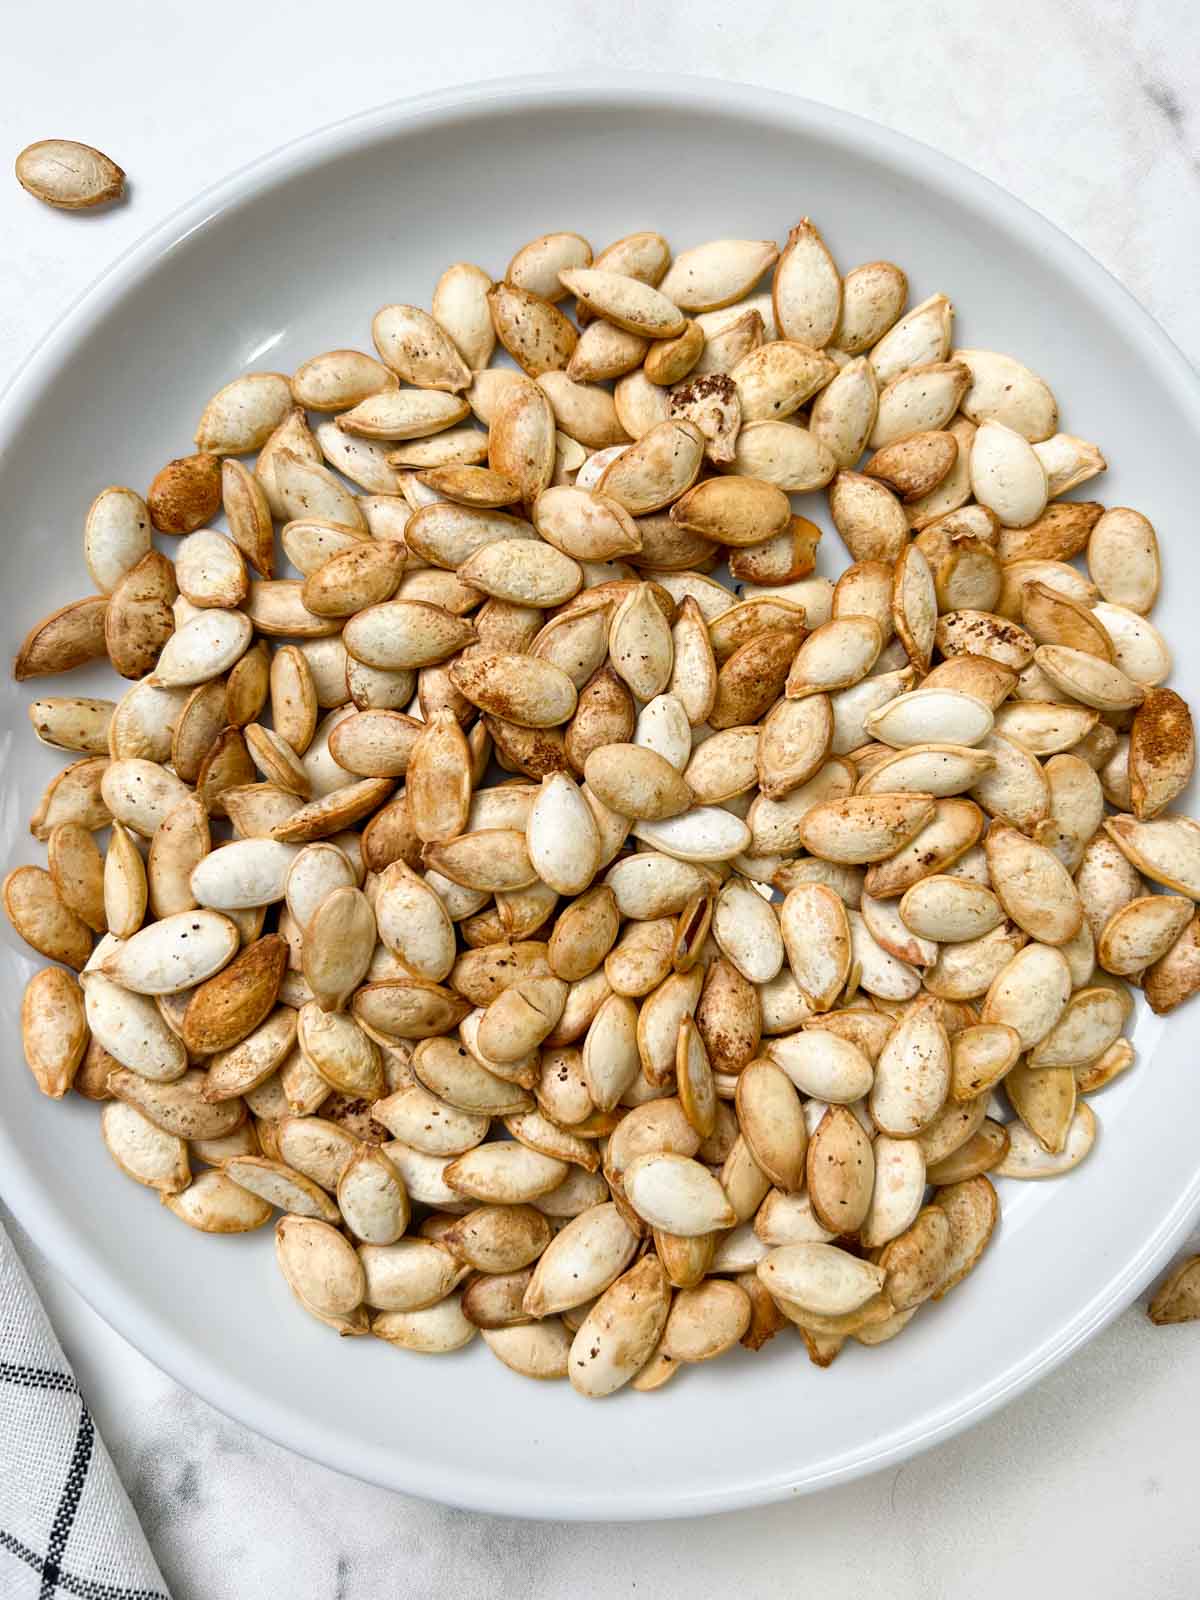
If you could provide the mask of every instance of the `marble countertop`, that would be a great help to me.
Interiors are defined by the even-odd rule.
[[[617,1],[576,10],[555,0],[414,10],[365,0],[345,14],[308,0],[258,7],[217,0],[191,10],[139,0],[64,0],[51,12],[25,5],[5,18],[4,149],[54,134],[88,140],[112,154],[130,173],[130,203],[102,216],[74,219],[36,208],[9,179],[0,188],[0,384],[77,293],[125,247],[197,190],[284,140],[374,102],[500,74],[595,66],[656,67],[758,83],[853,110],[946,150],[1026,200],[1082,243],[1129,287],[1194,361],[1200,354],[1195,262],[1200,252],[1200,57],[1187,47],[1192,9],[1184,0],[1065,0],[1051,8],[1020,0],[933,0],[918,9],[876,0],[818,10],[772,0]],[[176,1600],[297,1596],[307,1600],[371,1600],[390,1595],[552,1600],[565,1596],[684,1595],[702,1572],[707,1590],[745,1597],[880,1592],[895,1600],[970,1594],[977,1600],[1029,1591],[1191,1600],[1200,1574],[1194,1436],[1200,1392],[1200,1336],[1194,1328],[1155,1330],[1136,1306],[1050,1378],[995,1418],[903,1467],[795,1504],[698,1521],[636,1527],[503,1522],[396,1496],[333,1473],[264,1441],[177,1387],[106,1326],[13,1228]]]

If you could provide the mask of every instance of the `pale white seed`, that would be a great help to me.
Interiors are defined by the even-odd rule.
[[[585,1304],[606,1290],[627,1267],[637,1248],[637,1237],[614,1204],[608,1203],[587,1208],[556,1234],[539,1259],[524,1295],[524,1308],[530,1316],[542,1317]]]
[[[361,1264],[352,1245],[330,1223],[310,1217],[284,1216],[276,1225],[275,1240],[277,1260],[288,1284],[305,1305],[326,1316],[348,1315],[361,1303],[365,1286]]]
[[[284,898],[289,870],[298,853],[298,846],[264,838],[235,841],[208,855],[193,870],[191,881],[192,892],[199,904],[220,911],[233,911],[268,905]]]
[[[291,412],[293,403],[289,380],[282,374],[266,372],[246,373],[226,385],[210,399],[203,412],[195,436],[197,450],[221,454],[243,454],[260,449]]]
[[[1010,1144],[1007,1153],[991,1171],[1001,1177],[1032,1180],[1057,1177],[1077,1166],[1092,1149],[1098,1129],[1094,1113],[1086,1101],[1080,1101],[1075,1109],[1062,1150],[1056,1154],[1049,1154],[1031,1132],[1021,1122],[1009,1125]]]
[[[791,1033],[785,1037],[772,1039],[766,1048],[767,1055],[785,1072],[801,1093],[829,1103],[851,1104],[870,1092],[874,1077],[872,1066],[866,1055],[856,1044],[831,1032],[822,1030]]]
[[[986,737],[993,725],[993,714],[985,703],[968,694],[953,689],[916,689],[889,701],[866,717],[865,723],[869,736],[898,748],[933,741],[963,746],[973,746]]]
[[[87,1021],[92,1036],[120,1065],[154,1082],[169,1082],[182,1078],[187,1066],[187,1055],[182,1041],[168,1027],[150,997],[127,990],[100,972],[93,971],[84,975],[82,981]]]
[[[649,701],[639,713],[634,734],[634,743],[659,754],[680,772],[684,771],[692,754],[691,724],[682,702],[674,694],[662,694]]]
[[[175,558],[176,579],[181,592],[195,605],[202,607],[237,607],[246,596],[248,584],[245,562],[236,545],[224,535],[211,529],[201,529],[180,541]]]
[[[842,311],[832,341],[843,352],[856,356],[876,344],[901,315],[908,289],[906,276],[900,268],[887,261],[874,261],[853,269],[844,279]]]
[[[89,571],[97,587],[104,593],[111,593],[120,581],[151,549],[151,521],[145,502],[131,489],[113,485],[101,491],[89,508],[84,525],[84,556]]]
[[[1034,445],[1034,450],[1046,473],[1049,496],[1054,497],[1064,494],[1105,470],[1107,463],[1096,445],[1083,439],[1057,432],[1050,438]]]
[[[400,1173],[411,1199],[419,1203],[440,1209],[467,1209],[461,1205],[463,1197],[445,1181],[444,1173],[453,1158],[446,1155],[428,1154],[397,1140],[384,1145],[382,1149]]]
[[[982,937],[1004,921],[1004,910],[994,893],[988,888],[965,879],[941,874],[935,874],[921,880],[908,889],[899,902],[899,914],[906,926],[920,937],[940,943],[945,942],[957,943]]]
[[[899,1138],[909,1138],[931,1124],[946,1101],[950,1082],[950,1047],[941,1019],[939,1002],[928,994],[908,1008],[885,1045],[876,1064],[874,1084],[870,1096],[870,1112],[881,1132]]]
[[[790,889],[780,910],[780,925],[791,971],[808,1003],[817,1011],[827,1010],[834,1005],[849,976],[851,956],[851,938],[845,907],[839,895],[825,883],[812,882],[798,885]]]
[[[529,809],[526,831],[526,843],[530,859],[540,878],[559,893],[578,894],[592,879],[600,863],[600,841],[592,811],[576,783],[566,773],[555,773],[545,778]]]
[[[214,608],[203,610],[170,636],[159,655],[151,681],[155,686],[168,687],[190,686],[207,682],[229,671],[249,647],[253,636],[253,625],[249,617],[241,611]]]
[[[626,1167],[622,1176],[625,1195],[636,1212],[652,1226],[685,1237],[696,1237],[719,1228],[734,1226],[738,1219],[721,1185],[700,1162],[665,1151],[637,1157]]]
[[[971,447],[970,462],[971,487],[979,503],[994,513],[1006,527],[1026,527],[1043,514],[1049,493],[1045,469],[1028,440],[1020,434],[996,421],[986,421],[978,428]]]
[[[559,282],[582,303],[599,316],[628,332],[652,339],[673,338],[682,333],[687,321],[677,306],[660,290],[618,273],[587,267],[560,269]]]
[[[280,448],[272,457],[276,500],[282,520],[310,517],[334,522],[353,528],[366,528],[365,519],[356,498],[329,468],[292,450]],[[319,453],[319,445],[310,437],[312,448]]]
[[[314,434],[327,465],[370,493],[377,494],[397,494],[401,488],[400,476],[395,466],[389,461],[389,445],[367,437],[352,437],[349,429],[343,429],[338,422],[328,419],[315,426]]]
[[[200,1172],[185,1190],[177,1194],[164,1194],[163,1203],[182,1221],[201,1232],[227,1234],[246,1232],[262,1226],[271,1219],[272,1209],[269,1204],[235,1183],[217,1169]]]
[[[869,934],[885,952],[898,961],[922,968],[932,965],[937,960],[938,948],[936,942],[915,933],[901,917],[898,904],[894,899],[878,899],[864,891],[861,897],[861,914]]]
[[[834,262],[819,232],[807,217],[789,232],[787,244],[776,265],[772,289],[773,310],[780,337],[798,341],[818,350],[830,342],[839,319],[842,302],[842,283]]]
[[[301,364],[291,376],[292,395],[296,404],[310,410],[325,412],[339,411],[353,406],[369,396],[396,385],[396,377],[379,362],[362,352],[348,349],[325,352]]]
[[[410,1214],[408,1195],[399,1172],[378,1147],[365,1144],[351,1160],[343,1172],[337,1186],[338,1208],[352,1234],[366,1245],[389,1246],[399,1240],[408,1225]]]
[[[778,1189],[772,1189],[766,1196],[755,1215],[752,1226],[755,1236],[768,1250],[779,1246],[803,1243],[829,1243],[837,1236],[822,1226],[817,1220],[812,1209],[811,1197],[807,1193],[787,1195]]]
[[[1118,666],[1091,654],[1068,646],[1051,644],[1038,646],[1035,655],[1036,663],[1059,692],[1101,711],[1125,710],[1139,705],[1145,697],[1145,689]]]
[[[864,355],[849,361],[815,397],[810,410],[809,430],[831,453],[839,469],[846,470],[854,467],[862,455],[875,427],[879,397],[878,383],[874,369]]]
[[[715,310],[741,300],[778,258],[779,252],[773,241],[722,239],[692,247],[676,256],[659,285],[661,292],[682,310],[700,312]]]
[[[101,961],[98,970],[115,982],[142,995],[175,994],[195,986],[221,970],[238,951],[240,941],[236,925],[216,911],[203,909],[178,913],[152,923],[121,942]]]
[[[740,430],[736,440],[733,469],[738,474],[767,481],[790,493],[810,492],[829,483],[837,470],[837,462],[831,450],[819,436],[791,421],[764,420],[747,423]]]
[[[587,470],[597,461],[594,456],[577,475],[576,486],[593,490],[614,500],[633,516],[647,515],[671,503],[690,487],[698,475],[704,456],[704,435],[688,420],[673,419],[657,424],[632,445],[600,453],[609,457],[597,476]]]
[[[689,810],[677,816],[657,821],[641,820],[635,822],[632,829],[633,835],[653,850],[686,862],[697,863],[730,861],[747,850],[751,841],[750,830],[743,821],[731,812],[720,806],[692,806]]]
[[[319,1219],[326,1223],[335,1224],[340,1221],[339,1209],[317,1184],[302,1174],[291,1170],[282,1163],[258,1156],[238,1156],[228,1161],[222,1170],[230,1179],[276,1208],[294,1216]]]
[[[784,949],[779,922],[772,906],[744,881],[732,877],[722,888],[717,898],[712,921],[713,936],[721,950],[748,981],[756,984],[768,982],[779,971],[783,961]]]
[[[363,1245],[358,1249],[365,1280],[364,1302],[370,1307],[383,1311],[416,1311],[435,1305],[446,1297],[468,1274],[471,1269],[435,1242],[417,1238],[404,1238],[386,1246]]]
[[[495,335],[487,300],[492,281],[486,272],[471,263],[459,262],[446,269],[435,287],[431,304],[433,318],[449,336],[476,380],[491,360],[495,345]],[[474,381],[467,393],[470,400],[474,387]]]
[[[400,1348],[422,1354],[446,1354],[462,1348],[474,1338],[480,1330],[463,1315],[461,1291],[455,1291],[434,1305],[410,1311],[381,1311],[372,1318],[371,1331],[374,1336]]]
[[[902,373],[915,366],[946,360],[950,346],[953,307],[946,297],[940,293],[932,296],[908,312],[876,342],[870,352],[871,363],[881,384],[887,384]]]
[[[852,964],[856,963],[859,974],[859,985],[867,993],[884,1000],[901,1001],[911,1000],[921,989],[921,973],[911,965],[899,959],[883,948],[873,936],[861,913],[848,909],[847,914],[851,932]]]
[[[876,422],[869,441],[871,449],[878,450],[914,432],[943,429],[951,422],[969,382],[969,371],[962,362],[953,361],[925,364],[908,369],[889,382],[879,394]]]
[[[1002,423],[1032,442],[1048,439],[1056,430],[1058,414],[1055,399],[1044,380],[1011,356],[978,349],[954,349],[951,359],[964,365],[969,372],[969,385],[960,402],[963,413],[978,425],[990,421]]]
[[[1056,1024],[1030,1053],[1029,1065],[1033,1067],[1076,1066],[1098,1060],[1120,1036],[1127,1014],[1123,996],[1106,987],[1079,988],[1072,996]]]
[[[448,336],[429,314],[415,306],[395,304],[381,308],[372,322],[372,336],[382,360],[405,381],[419,387],[455,392],[468,387],[471,375]]]
[[[981,1013],[981,1021],[1006,1023],[1017,1031],[1024,1049],[1032,1049],[1046,1036],[1058,1021],[1069,1000],[1071,989],[1071,974],[1065,958],[1057,948],[1038,943],[1030,943],[1016,953],[991,982]]]
[[[609,634],[609,651],[613,668],[640,700],[647,701],[662,693],[669,683],[673,661],[673,643],[671,630],[648,585],[640,584],[622,603],[613,618]]]
[[[915,1139],[895,1139],[881,1133],[874,1141],[875,1179],[870,1207],[860,1232],[862,1243],[869,1249],[877,1248],[903,1233],[915,1220],[923,1204],[926,1185],[926,1162],[919,1141]]]
[[[109,1154],[125,1174],[145,1186],[156,1189],[164,1196],[182,1191],[189,1185],[190,1173],[185,1141],[157,1126],[132,1105],[116,1099],[105,1105],[101,1114],[101,1135]]]
[[[1162,683],[1170,673],[1172,666],[1171,653],[1160,631],[1147,619],[1131,608],[1101,601],[1093,607],[1091,614],[1102,626],[1111,639],[1115,663],[1135,684],[1153,686]]]
[[[548,1193],[566,1176],[567,1163],[529,1148],[514,1141],[479,1146],[456,1159],[445,1170],[446,1181],[457,1194],[490,1204],[522,1204]]]
[[[833,755],[846,755],[872,741],[872,733],[867,730],[870,720],[879,712],[909,690],[916,674],[907,666],[894,671],[875,673],[843,689],[835,691],[829,696],[833,722],[830,750]]]
[[[992,885],[1008,916],[1034,938],[1053,945],[1062,944],[1074,936],[1083,920],[1083,906],[1067,869],[1054,853],[1014,829],[995,822],[987,834],[985,848]]]
[[[783,1246],[772,1251],[756,1270],[761,1281],[772,1295],[791,1302],[819,1315],[836,1316],[855,1311],[881,1289],[885,1275],[882,1268],[853,1256],[834,1245],[813,1242]]]
[[[1144,822],[1129,816],[1111,817],[1105,823],[1105,830],[1132,866],[1156,882],[1194,899],[1200,899],[1200,823],[1182,815],[1163,815]]]
[[[1124,606],[1143,615],[1150,610],[1158,593],[1160,580],[1160,557],[1154,528],[1147,518],[1137,511],[1122,506],[1106,510],[1092,529],[1087,548],[1088,572],[1106,601]]]
[[[1190,899],[1175,895],[1151,895],[1136,899],[1117,910],[1104,926],[1097,941],[1096,952],[1100,965],[1107,971],[1118,975],[1135,976],[1167,953],[1192,919],[1194,905]]]

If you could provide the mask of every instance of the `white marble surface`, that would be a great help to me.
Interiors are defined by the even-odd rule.
[[[0,184],[0,383],[74,296],[128,244],[199,188],[297,133],[391,97],[501,74],[603,65],[657,67],[763,83],[857,111],[950,152],[1022,197],[1083,243],[1131,288],[1194,360],[1200,353],[1195,261],[1200,253],[1200,66],[1188,0],[933,1],[917,8],[880,0],[816,8],[794,3],[624,0],[583,8],[552,0],[416,8],[367,0],[346,11],[304,0],[276,7],[214,0],[195,8],[147,0],[12,7],[5,20],[3,150],[52,134],[83,138],[109,151],[130,173],[130,202],[101,217],[71,218],[39,209],[8,179]],[[895,1600],[1058,1592],[1166,1600],[1194,1596],[1200,1573],[1193,1434],[1200,1395],[1200,1337],[1194,1328],[1155,1331],[1136,1307],[1043,1385],[973,1432],[899,1469],[803,1502],[703,1521],[631,1528],[501,1522],[401,1498],[339,1476],[268,1444],[179,1389],[102,1323],[17,1234],[177,1600],[407,1597],[684,1595],[696,1586],[746,1597],[880,1592]]]

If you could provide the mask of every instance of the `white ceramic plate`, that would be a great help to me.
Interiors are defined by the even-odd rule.
[[[165,458],[185,453],[206,396],[244,368],[284,369],[328,347],[369,344],[369,316],[387,300],[427,302],[439,272],[454,259],[476,260],[498,274],[516,245],[550,228],[577,228],[600,246],[637,227],[657,227],[679,248],[715,236],[780,237],[805,212],[817,219],[841,266],[892,256],[909,271],[913,303],[940,289],[957,302],[959,342],[1012,351],[1049,377],[1069,430],[1100,442],[1113,465],[1086,493],[1144,509],[1160,530],[1167,578],[1156,617],[1177,653],[1177,684],[1200,685],[1194,498],[1186,465],[1200,456],[1200,406],[1194,377],[1170,342],[1110,277],[1046,222],[969,171],[892,133],[824,107],[747,88],[642,76],[491,84],[372,112],[292,145],[198,198],[132,250],[89,292],[28,362],[0,408],[6,653],[34,618],[89,588],[79,549],[83,512],[97,488],[114,481],[144,487]],[[653,1398],[627,1392],[598,1405],[508,1374],[480,1344],[441,1361],[405,1355],[372,1340],[340,1342],[295,1307],[272,1260],[270,1232],[224,1241],[192,1234],[111,1166],[98,1138],[94,1105],[40,1099],[20,1060],[17,1024],[21,987],[38,964],[6,927],[0,935],[0,1015],[10,1042],[0,1130],[0,1188],[31,1234],[100,1313],[159,1365],[222,1410],[303,1453],[386,1486],[502,1514],[589,1519],[682,1516],[780,1499],[892,1463],[980,1418],[1059,1362],[1129,1301],[1184,1233],[1200,1198],[1195,1142],[1200,1091],[1186,1019],[1165,1026],[1138,1007],[1135,1068],[1095,1101],[1102,1137],[1086,1165],[1059,1183],[1003,1186],[1000,1234],[972,1279],[883,1350],[848,1349],[828,1373],[813,1369],[794,1335],[685,1373]],[[61,758],[33,743],[24,708],[36,692],[74,692],[72,680],[16,686],[5,677],[0,696],[5,763],[0,815],[6,861],[44,859],[24,829],[36,797]],[[825,571],[846,562],[830,532]],[[803,508],[829,527],[823,495]]]

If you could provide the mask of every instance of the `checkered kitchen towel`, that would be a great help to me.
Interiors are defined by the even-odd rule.
[[[169,1600],[168,1592],[133,1511],[42,1306],[8,1236],[0,1224],[0,1600],[59,1600],[70,1595],[83,1600]]]

